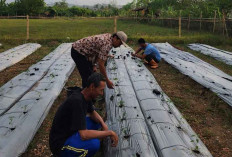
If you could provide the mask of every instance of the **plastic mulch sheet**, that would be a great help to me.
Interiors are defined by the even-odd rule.
[[[65,52],[71,48],[71,44],[69,43],[66,43],[62,44],[58,47],[52,52],[43,58],[42,60],[35,64],[30,67],[27,71],[20,74],[9,81],[4,85],[0,88],[0,116],[3,114],[11,107],[29,90],[36,84],[36,82],[40,80],[48,71],[51,65],[53,65],[58,58]]]
[[[187,52],[181,51],[171,46],[170,44],[166,43],[156,43],[155,46],[161,51],[161,55],[164,60],[177,69],[182,73],[190,77],[194,80],[199,83],[203,86],[209,89],[215,93],[222,99],[231,106],[232,106],[232,77],[213,66],[205,62],[193,55]]]
[[[117,59],[113,60],[108,60],[107,67],[107,73],[110,79],[114,81],[115,86],[114,90],[106,88],[105,93],[106,93],[106,97],[107,123],[110,129],[114,130],[118,134],[119,138],[119,145],[115,148],[111,147],[111,143],[109,139],[104,142],[105,156],[108,157],[130,157],[134,156],[153,157],[158,157],[155,148],[153,144],[152,139],[145,121],[144,117],[142,113],[137,99],[132,85],[129,78],[126,68],[122,59]]]
[[[70,51],[71,45],[69,44],[65,51],[66,52],[62,52],[61,56],[54,60],[54,62],[49,68],[47,72],[29,91],[24,94],[22,98],[17,101],[14,106],[13,106],[2,115],[0,117],[0,157],[13,157],[18,156],[25,151],[27,147],[42,123],[48,112],[53,103],[61,91],[64,85],[75,66],[75,64],[71,58]],[[41,66],[37,66],[37,68],[46,69],[44,64],[41,64]],[[35,80],[33,79],[27,78],[28,82]],[[49,57],[46,59],[52,60],[55,58]],[[56,53],[53,54],[55,57]]]
[[[193,50],[198,51],[206,55],[208,55],[212,57],[229,65],[232,65],[232,52],[230,52],[218,49],[214,47],[208,45],[202,44],[189,44],[188,47]]]
[[[128,111],[125,113],[126,117],[136,117],[136,114],[144,119],[146,126],[142,126],[148,129],[158,156],[169,157],[194,157],[203,156],[210,157],[212,156],[208,150],[189,125],[172,102],[159,86],[154,77],[143,64],[142,61],[131,56],[132,48],[121,46],[120,48],[110,51],[115,55],[115,59],[108,61],[107,70],[110,77],[116,85],[116,89],[112,90],[106,89],[106,98],[107,120],[110,125],[114,124],[117,125],[111,128],[118,133],[120,139],[123,139],[124,133],[124,125],[121,126],[120,116],[124,114],[119,111],[128,109],[128,105],[132,111]],[[107,156],[132,156],[134,155],[121,154],[126,150],[137,150],[134,146],[135,142],[129,142],[132,144],[127,146],[127,149],[119,149],[124,145],[124,141],[119,141],[119,145],[116,149],[109,146],[111,144],[107,141],[105,152]],[[135,128],[136,131],[139,131],[133,122],[127,124],[131,128]],[[141,153],[134,156],[143,156],[145,156]],[[144,147],[140,148],[141,152],[143,152]],[[127,141],[131,141],[131,140],[129,135]],[[125,105],[120,105],[122,100]],[[135,102],[129,101],[131,98]],[[137,109],[133,111],[133,106]],[[134,105],[138,103],[139,107]],[[118,93],[120,97],[117,97]],[[142,111],[142,116],[140,115]]]
[[[27,56],[31,54],[41,47],[41,45],[39,44],[31,43],[27,43],[8,50],[4,52],[0,53],[0,71],[4,70],[6,68],[11,66],[27,57]]]

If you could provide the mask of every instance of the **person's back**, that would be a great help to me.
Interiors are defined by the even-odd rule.
[[[144,59],[145,63],[149,64],[152,69],[158,68],[158,64],[161,60],[160,52],[151,44],[144,42],[146,41],[142,38],[141,37],[138,41],[138,43],[140,47],[136,50],[134,54],[131,54],[135,57],[137,57],[141,59]],[[144,50],[144,54],[143,52],[142,55],[138,55],[139,52],[141,51]]]
[[[147,43],[147,45],[144,51],[145,56],[146,55],[150,55],[155,56],[156,59],[159,63],[161,59],[161,57],[159,52],[152,44],[148,43]]]

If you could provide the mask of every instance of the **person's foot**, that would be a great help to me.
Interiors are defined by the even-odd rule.
[[[150,67],[153,69],[154,69],[158,68],[158,64],[153,60],[152,59],[149,63]]]

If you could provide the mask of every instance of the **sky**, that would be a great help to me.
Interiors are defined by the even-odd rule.
[[[88,5],[103,4],[108,4],[112,2],[114,0],[66,0],[66,2],[70,3],[68,4],[84,5]],[[134,1],[132,0],[115,0],[117,5],[124,5],[128,3]],[[49,4],[56,2],[62,1],[60,0],[45,0],[46,3]],[[6,0],[7,3],[13,2],[16,0]]]

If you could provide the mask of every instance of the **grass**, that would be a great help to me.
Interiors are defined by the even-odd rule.
[[[231,127],[232,119],[232,109],[212,92],[206,89],[188,77],[182,74],[164,61],[160,63],[160,68],[155,70],[151,70],[160,85],[164,91],[171,99],[206,145],[214,156],[232,156],[232,153],[224,150],[232,149],[231,143],[232,141]],[[63,19],[30,19],[30,40],[26,41],[26,19],[0,19],[0,41],[3,45],[0,50],[2,52],[8,49],[27,42],[35,42],[39,43],[43,46],[34,53],[29,56],[22,61],[0,72],[0,86],[8,81],[15,76],[22,72],[27,70],[29,66],[37,62],[63,42],[72,42],[81,38],[88,36],[107,32],[112,33],[113,29],[113,19],[72,19],[67,18]],[[144,24],[129,20],[118,20],[118,30],[124,30],[128,35],[128,44],[135,49],[137,39],[143,37],[149,42],[168,42],[195,55],[205,61],[217,67],[232,76],[232,71],[231,67],[210,57],[195,51],[190,51],[185,45],[196,42],[208,44],[223,49],[232,51],[232,40],[221,36],[211,34],[206,32],[190,31],[183,30],[181,39],[178,36],[178,29],[170,29],[144,23]],[[47,116],[23,157],[30,156],[51,156],[48,143],[48,136],[52,121],[56,111],[59,106],[66,98],[66,93],[64,89],[56,100]],[[76,69],[70,77],[66,86],[80,86],[81,79]],[[102,106],[102,102],[98,102],[96,106]],[[95,156],[103,156],[101,151]],[[104,110],[100,112],[104,117]]]

